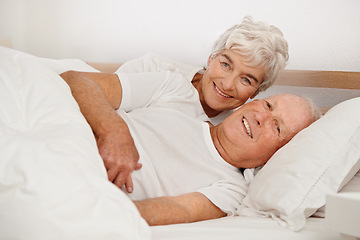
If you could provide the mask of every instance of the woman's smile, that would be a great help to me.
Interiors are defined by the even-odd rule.
[[[223,97],[228,98],[233,98],[233,97],[221,91],[213,81],[214,87],[215,89],[218,94]]]

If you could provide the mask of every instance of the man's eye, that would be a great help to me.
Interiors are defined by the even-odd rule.
[[[271,104],[270,103],[266,101],[266,105],[269,110],[271,110]]]
[[[280,134],[281,131],[279,126],[276,126],[276,128],[279,134]]]

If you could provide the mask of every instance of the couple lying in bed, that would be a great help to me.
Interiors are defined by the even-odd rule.
[[[231,28],[219,38],[209,59],[207,70],[179,63],[153,55],[147,55],[142,58],[128,62],[119,68],[115,74],[76,72],[71,71],[60,74],[71,88],[73,95],[94,132],[110,181],[127,191],[129,196],[135,203],[141,214],[150,225],[190,222],[232,215],[241,203],[253,174],[250,168],[263,165],[277,150],[288,142],[295,134],[315,121],[319,116],[314,105],[308,100],[301,97],[287,94],[274,96],[261,100],[257,100],[244,104],[248,99],[256,96],[258,92],[266,90],[275,80],[287,61],[287,44],[279,30],[271,26],[245,18],[242,24]],[[216,117],[240,106],[219,124],[215,125]],[[247,168],[243,172],[238,169]]]

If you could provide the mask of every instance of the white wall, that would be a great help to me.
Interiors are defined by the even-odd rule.
[[[240,21],[246,15],[250,15],[256,20],[263,20],[277,26],[282,30],[290,45],[290,59],[287,69],[330,70],[360,71],[360,0],[302,0],[215,0],[114,0],[0,0],[0,41],[6,42],[10,40],[13,48],[28,52],[40,56],[54,58],[79,58],[86,61],[109,62],[122,62],[139,56],[150,51],[192,64],[204,65],[215,39],[227,28]]]

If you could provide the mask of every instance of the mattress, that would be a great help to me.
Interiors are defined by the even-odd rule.
[[[318,218],[312,217],[308,219],[305,227],[301,231],[295,232],[281,226],[271,218],[248,217],[236,216],[193,223],[179,224],[163,226],[155,226],[151,227],[152,237],[153,240],[207,240],[216,240],[220,239],[233,240],[237,239],[256,240],[268,239],[281,240],[338,240],[342,238],[338,233],[329,229],[325,222],[325,218]]]

